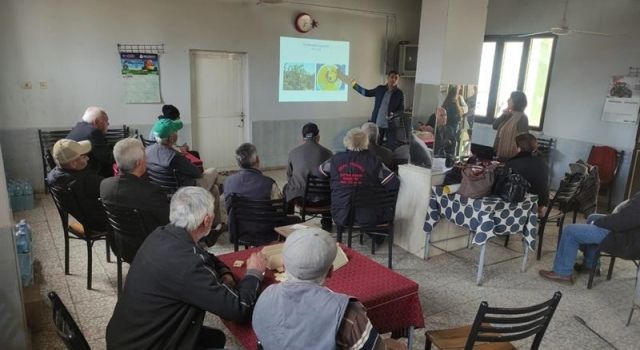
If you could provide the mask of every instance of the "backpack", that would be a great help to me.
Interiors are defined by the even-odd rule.
[[[513,203],[523,201],[530,187],[529,182],[520,174],[513,172],[511,168],[503,167],[499,167],[496,171],[496,179],[493,187],[492,194],[493,194],[508,202]]]

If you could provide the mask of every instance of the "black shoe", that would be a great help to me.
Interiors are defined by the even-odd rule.
[[[591,269],[586,267],[584,264],[585,263],[578,263],[574,264],[574,270],[579,273],[585,272],[589,273]],[[599,277],[601,276],[601,272],[600,268],[596,268],[595,276]]]

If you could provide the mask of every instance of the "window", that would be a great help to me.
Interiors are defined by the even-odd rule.
[[[544,111],[555,43],[555,36],[535,36],[529,37],[507,36],[493,36],[485,38],[483,46],[481,61],[475,112],[477,122],[492,123],[494,119],[500,116],[502,112],[507,106],[507,101],[512,91],[521,90],[525,93],[528,99],[528,105],[525,111],[528,117],[530,128],[536,130],[542,130],[544,118]]]

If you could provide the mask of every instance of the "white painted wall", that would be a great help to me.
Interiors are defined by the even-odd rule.
[[[627,73],[629,66],[640,66],[640,2],[633,0],[574,0],[569,2],[567,17],[568,23],[572,28],[630,36],[636,40],[573,34],[558,38],[554,63],[552,72],[543,131],[547,135],[568,139],[600,144],[605,144],[620,148],[633,148],[636,127],[623,124],[610,123],[601,121],[601,114],[611,75]],[[527,1],[523,0],[490,0],[486,34],[508,34],[538,32],[547,30],[553,26],[559,26],[564,1],[550,0]]]
[[[352,11],[331,10],[301,5],[256,5],[257,0],[158,0],[123,1],[75,0],[40,1],[34,0],[4,0],[0,5],[0,61],[2,65],[2,78],[0,82],[0,129],[11,129],[70,126],[80,117],[86,105],[100,105],[106,108],[113,124],[150,124],[159,113],[161,105],[122,104],[117,43],[165,43],[166,53],[160,57],[161,89],[164,101],[178,106],[186,122],[190,121],[189,49],[247,52],[249,57],[249,73],[250,113],[253,121],[265,120],[312,119],[368,116],[373,101],[350,94],[349,103],[277,103],[279,36],[303,36],[311,38],[345,40],[351,42],[351,73],[368,87],[382,82],[385,17]],[[396,39],[417,42],[420,10],[420,0],[318,0],[313,3],[393,13],[397,22],[390,21],[389,33]],[[303,11],[310,13],[319,21],[320,27],[305,35],[296,32],[292,24],[296,14]],[[33,89],[25,90],[20,87],[24,81],[32,81]],[[48,89],[40,89],[38,81],[48,81]],[[407,80],[405,84],[412,91],[413,81]]]

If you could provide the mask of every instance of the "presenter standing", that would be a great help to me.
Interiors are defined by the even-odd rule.
[[[375,97],[374,106],[371,117],[369,121],[376,124],[379,129],[379,134],[378,143],[382,145],[385,135],[387,139],[387,147],[393,150],[397,147],[396,142],[396,134],[400,128],[403,133],[404,131],[402,124],[394,122],[394,118],[402,117],[404,110],[404,96],[402,90],[398,88],[398,83],[399,75],[397,71],[392,70],[387,73],[387,83],[384,85],[379,85],[373,89],[367,89],[361,86],[353,78],[350,82],[354,90],[360,94],[367,97]],[[345,83],[348,79],[343,74],[338,75]]]

